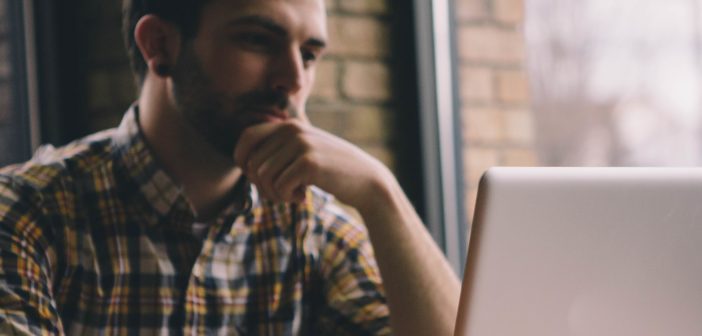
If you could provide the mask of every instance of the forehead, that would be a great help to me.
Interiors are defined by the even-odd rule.
[[[211,0],[203,9],[201,20],[201,26],[222,26],[241,18],[256,16],[268,19],[286,29],[292,35],[300,34],[319,38],[326,39],[326,16],[324,0]]]

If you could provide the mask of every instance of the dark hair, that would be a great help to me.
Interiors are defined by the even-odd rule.
[[[146,76],[147,66],[141,53],[136,43],[134,33],[136,25],[143,16],[151,14],[155,15],[174,24],[181,34],[184,39],[194,38],[197,32],[201,12],[203,8],[210,0],[123,0],[122,17],[122,27],[126,49],[131,65],[136,77],[138,86],[141,87]]]

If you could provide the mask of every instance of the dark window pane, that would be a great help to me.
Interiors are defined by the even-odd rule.
[[[0,166],[28,159],[30,153],[28,119],[26,93],[26,80],[24,46],[24,36],[22,26],[22,1],[0,0]]]

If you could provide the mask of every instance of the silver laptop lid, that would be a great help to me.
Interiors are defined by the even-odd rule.
[[[602,336],[702,335],[702,169],[687,168],[494,168],[487,172],[480,184],[476,214],[472,231],[455,335],[488,336],[513,335],[535,336],[594,335]]]

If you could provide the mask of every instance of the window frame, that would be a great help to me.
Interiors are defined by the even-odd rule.
[[[10,80],[12,105],[12,118],[10,123],[14,125],[14,132],[11,136],[17,152],[8,157],[9,162],[2,162],[6,164],[19,162],[29,159],[32,153],[41,143],[38,98],[37,75],[33,12],[34,0],[26,0],[21,2],[8,0],[6,4],[7,8],[8,31],[10,64],[12,71]]]
[[[455,12],[452,0],[414,0],[415,20],[415,41],[416,45],[418,85],[424,178],[424,192],[425,222],[434,239],[438,242],[456,273],[462,274],[466,255],[468,234],[469,230],[465,208],[461,131],[460,105],[456,72],[457,54],[455,47],[455,28],[454,19],[451,13]]]

